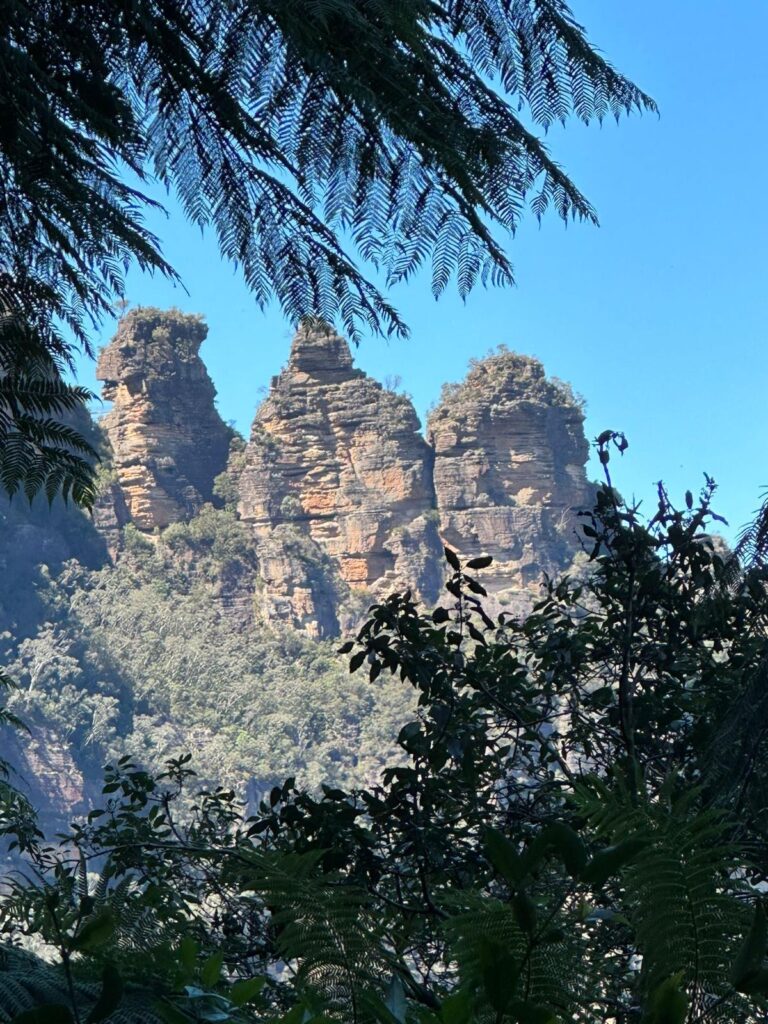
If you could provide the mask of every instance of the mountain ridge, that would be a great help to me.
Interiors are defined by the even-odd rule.
[[[215,390],[197,353],[206,329],[200,317],[138,308],[124,317],[112,342],[101,353],[98,370],[115,405],[102,422],[111,447],[118,492],[112,495],[119,522],[128,508],[129,521],[146,534],[192,517],[219,489],[254,536],[264,587],[263,615],[270,621],[286,621],[316,637],[337,635],[350,622],[343,605],[356,594],[367,592],[373,600],[408,586],[428,602],[435,600],[440,584],[442,543],[448,543],[466,557],[494,553],[497,567],[491,587],[495,597],[519,609],[544,572],[554,574],[566,567],[576,551],[572,512],[589,502],[582,406],[565,385],[547,378],[539,361],[500,349],[474,364],[463,384],[446,386],[423,431],[411,400],[356,369],[348,344],[327,325],[300,325],[286,364],[257,408],[249,439],[224,446],[227,429],[214,407]],[[193,487],[183,466],[197,449],[205,456]]]

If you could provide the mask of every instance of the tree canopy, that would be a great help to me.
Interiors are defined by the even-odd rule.
[[[46,942],[58,965],[9,951],[6,969],[0,971],[0,1021],[6,1004],[13,1024],[106,1020],[114,1023],[215,1021],[365,1024],[598,1024],[753,1024],[768,1010],[768,929],[763,896],[768,879],[766,835],[766,573],[756,568],[734,580],[728,554],[712,539],[711,485],[676,509],[660,486],[658,506],[647,522],[606,481],[582,527],[589,574],[552,581],[528,617],[489,616],[483,605],[485,557],[463,564],[449,548],[445,603],[428,612],[403,593],[376,605],[345,652],[351,672],[401,681],[417,697],[417,711],[398,733],[399,755],[372,785],[304,791],[293,778],[275,786],[246,818],[232,790],[196,787],[188,755],[172,760],[159,778],[127,758],[107,769],[103,805],[73,827],[58,849],[42,841],[23,806],[10,805],[0,829],[13,836],[32,869],[9,877],[0,925],[10,936]],[[604,464],[623,439],[606,431],[599,446]]]
[[[538,217],[551,207],[562,217],[596,220],[592,206],[547,151],[535,131],[574,116],[584,121],[654,107],[652,100],[613,68],[589,43],[563,0],[198,0],[144,0],[118,5],[102,0],[15,0],[0,11],[0,378],[0,481],[8,490],[65,489],[86,505],[94,496],[87,464],[94,452],[57,419],[88,396],[62,384],[61,373],[72,353],[72,338],[89,352],[89,330],[123,294],[124,273],[130,264],[175,277],[146,221],[152,181],[173,190],[190,220],[214,231],[222,254],[238,265],[259,304],[275,298],[292,321],[307,315],[340,322],[354,338],[363,329],[403,334],[407,328],[380,288],[361,270],[361,259],[390,286],[430,263],[436,296],[454,279],[463,296],[479,281],[503,285],[513,278],[505,243],[528,205]]]

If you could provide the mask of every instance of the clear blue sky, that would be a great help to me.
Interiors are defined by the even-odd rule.
[[[731,522],[731,535],[750,515],[768,478],[768,356],[765,343],[768,318],[768,180],[768,66],[763,43],[768,34],[768,5],[758,0],[728,3],[723,0],[574,0],[573,9],[598,47],[657,100],[662,113],[584,128],[574,122],[549,134],[549,147],[597,207],[602,226],[564,225],[552,216],[540,228],[532,218],[524,223],[510,249],[516,268],[517,288],[505,291],[475,291],[464,305],[454,293],[434,302],[425,277],[391,293],[413,331],[405,343],[366,338],[356,353],[358,365],[378,378],[399,373],[422,418],[438,397],[441,382],[461,379],[468,361],[500,343],[542,359],[548,372],[570,381],[586,399],[588,437],[608,428],[626,431],[631,446],[615,476],[622,491],[653,501],[654,482],[663,477],[676,497],[700,484],[705,470],[721,484],[717,507]],[[236,274],[219,259],[214,239],[187,226],[171,204],[169,220],[153,224],[165,241],[165,254],[181,273],[189,295],[161,280],[131,274],[127,293],[132,304],[174,306],[205,314],[211,331],[202,353],[218,390],[220,413],[247,434],[260,393],[287,357],[292,329],[276,309],[260,312]],[[95,387],[92,365],[82,362],[81,380]],[[115,325],[106,323],[99,342],[108,342]]]

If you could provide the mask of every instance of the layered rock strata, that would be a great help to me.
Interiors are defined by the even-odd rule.
[[[348,589],[369,591],[378,597],[409,585],[429,600],[437,595],[439,549],[432,478],[432,453],[421,434],[419,421],[410,399],[387,389],[354,367],[348,344],[330,329],[303,326],[295,336],[287,366],[273,381],[269,395],[258,409],[238,478],[239,516],[252,527],[258,542],[268,589],[281,595],[291,608],[294,622],[313,632],[334,631],[338,607]]]
[[[486,553],[494,557],[493,567],[484,573],[484,585],[503,603],[519,610],[545,573],[557,574],[569,565],[577,548],[574,512],[591,502],[592,492],[584,471],[589,448],[584,435],[581,405],[567,385],[548,379],[540,362],[502,349],[484,359],[473,362],[464,383],[444,387],[440,404],[430,413],[426,436],[434,451],[434,483],[442,537],[463,559]]]
[[[464,383],[446,386],[428,421],[426,441],[410,398],[387,389],[355,367],[347,343],[329,328],[302,326],[295,336],[288,361],[257,411],[248,443],[235,444],[217,492],[247,526],[257,546],[253,585],[231,580],[225,597],[233,609],[242,607],[245,622],[254,606],[267,621],[288,623],[315,636],[335,635],[364,611],[366,602],[409,587],[428,603],[438,597],[444,571],[441,547],[444,542],[466,559],[481,554],[492,554],[495,563],[483,576],[496,605],[522,612],[545,572],[555,576],[569,566],[577,549],[574,511],[591,503],[593,493],[585,474],[587,452],[581,405],[567,385],[547,378],[540,362],[502,349],[472,364]],[[190,517],[213,498],[214,481],[224,468],[232,434],[214,410],[215,391],[198,353],[207,330],[200,318],[139,308],[125,316],[112,343],[102,352],[97,371],[113,408],[102,421],[112,449],[111,481],[96,510],[95,522],[113,555],[126,521],[147,532]]]
[[[225,468],[232,432],[215,411],[215,388],[198,353],[208,331],[201,317],[182,314],[178,310],[163,311],[139,307],[122,318],[113,341],[100,353],[96,377],[103,382],[103,397],[114,405],[101,422],[111,446],[114,472],[129,519],[141,530],[150,531],[190,517],[213,496],[213,480]]]

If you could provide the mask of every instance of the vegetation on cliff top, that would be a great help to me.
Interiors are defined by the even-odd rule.
[[[463,416],[479,400],[489,409],[495,401],[527,401],[583,411],[584,399],[576,394],[569,383],[547,375],[542,363],[536,358],[512,351],[502,343],[484,357],[470,359],[467,376],[459,383],[446,383],[442,385],[440,400],[430,411],[429,419],[449,419]]]

